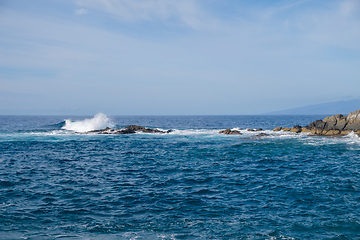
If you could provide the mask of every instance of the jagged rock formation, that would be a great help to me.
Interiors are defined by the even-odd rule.
[[[288,131],[296,133],[305,132],[312,133],[313,135],[324,136],[343,136],[353,131],[360,136],[360,110],[350,113],[347,117],[340,114],[324,118],[323,120],[317,120],[304,127],[297,125],[291,128],[286,128],[278,127],[272,130],[275,131]]]
[[[236,130],[232,130],[229,128],[224,130],[219,131],[220,134],[235,135],[242,135],[242,133],[240,131]]]
[[[161,133],[161,134],[165,133],[169,133],[173,131],[173,130],[162,131],[157,129],[146,128],[141,126],[133,125],[131,125],[123,129],[113,129],[108,127],[104,129],[90,131],[86,133],[108,134],[133,134],[137,132],[152,133]]]

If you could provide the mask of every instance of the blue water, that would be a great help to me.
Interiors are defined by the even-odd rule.
[[[161,129],[176,129],[171,134],[102,135],[77,133],[64,129],[66,118],[76,122],[94,116],[0,116],[0,239],[360,239],[360,138],[353,134],[338,138],[312,137],[307,135],[281,132],[274,133],[269,130],[279,126],[305,125],[324,116],[123,116],[109,116],[114,126],[120,128],[132,124]],[[260,132],[241,131],[243,135],[229,136],[216,133],[223,128],[264,128],[262,132],[273,135],[261,138],[252,138]]]

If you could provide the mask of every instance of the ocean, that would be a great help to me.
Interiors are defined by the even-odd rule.
[[[0,239],[320,239],[360,239],[360,138],[354,134],[336,138],[310,136],[304,133],[272,132],[275,127],[303,126],[326,116],[108,116],[99,114],[95,116],[0,116]],[[137,133],[129,135],[93,134],[83,134],[87,131],[107,127],[122,128],[131,124],[163,130],[173,129],[172,133],[164,134]],[[224,135],[217,132],[227,128],[238,129],[243,135]],[[254,137],[260,133],[270,134],[263,137]],[[247,131],[252,129],[263,128],[260,132]]]

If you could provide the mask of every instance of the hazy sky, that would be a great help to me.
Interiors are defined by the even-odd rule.
[[[360,0],[308,0],[304,1],[288,0],[70,0],[0,0],[0,114],[94,114],[101,112],[114,115],[205,114],[255,114],[319,103],[360,98]]]

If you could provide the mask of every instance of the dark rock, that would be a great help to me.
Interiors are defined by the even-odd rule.
[[[262,133],[258,134],[254,136],[246,138],[247,139],[256,139],[264,137],[273,136],[270,134],[265,133]]]
[[[237,130],[232,130],[230,128],[223,130],[219,131],[220,134],[235,135],[242,135],[242,133]]]
[[[313,122],[308,125],[312,128],[320,129],[324,129],[326,124],[326,122],[324,122],[321,120],[317,120]]]
[[[106,127],[106,128],[98,130],[92,130],[87,132],[90,133],[95,133],[104,132],[112,129],[108,127]]]
[[[261,134],[258,134],[252,137],[252,138],[256,138],[265,137],[272,136],[269,134],[263,133],[259,133]]]
[[[293,132],[298,133],[302,131],[302,127],[298,125],[296,125],[290,129],[290,132]]]
[[[342,118],[338,120],[337,121],[337,122],[335,126],[334,125],[334,129],[340,130],[344,130],[345,126],[349,123],[346,121],[346,118]]]
[[[169,133],[173,131],[174,130],[161,131],[157,129],[147,128],[140,126],[135,125],[131,125],[123,129],[112,129],[108,127],[104,129],[90,131],[86,133],[108,134],[133,134],[137,132],[152,133]]]
[[[360,130],[360,121],[352,121],[354,122],[349,122],[344,128],[343,130],[348,130],[355,131]]]
[[[324,118],[323,122],[327,123],[324,129],[329,131],[330,130],[340,130],[340,131],[344,129],[348,122],[344,116],[340,114],[338,114],[333,116]]]
[[[333,117],[327,117],[322,120],[323,122],[327,122],[326,123],[325,129],[327,130],[329,130],[333,129],[337,122],[337,120],[336,116],[331,116]]]

